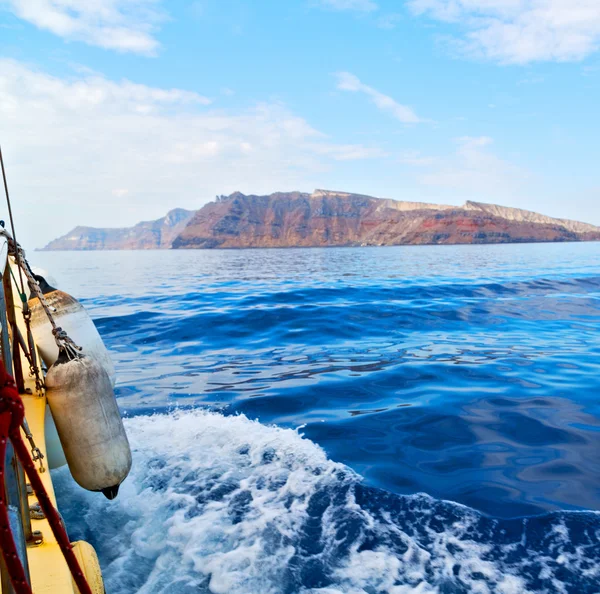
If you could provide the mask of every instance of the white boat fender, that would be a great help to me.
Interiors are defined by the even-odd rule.
[[[108,373],[113,388],[116,380],[115,370],[110,355],[91,318],[80,302],[67,293],[53,287],[40,275],[34,275],[46,300],[53,311],[53,316],[57,325],[64,329],[67,333],[82,349],[82,353],[98,360]],[[52,327],[44,310],[37,297],[32,295],[28,302],[31,313],[31,329],[41,357],[48,369],[57,360],[59,353],[55,338],[52,332]]]
[[[92,357],[82,356],[71,357],[62,348],[58,358],[46,374],[46,395],[71,474],[79,485],[90,491],[100,491],[109,499],[116,497],[120,484],[128,475],[132,462],[131,451],[108,374],[102,365]]]

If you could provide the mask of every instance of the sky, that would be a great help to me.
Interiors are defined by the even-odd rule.
[[[195,210],[219,194],[331,189],[397,199],[461,205],[466,199],[500,204],[600,224],[600,0],[119,0],[0,0],[0,138],[20,241],[26,249],[37,248],[78,225],[118,227],[158,218],[176,206]]]

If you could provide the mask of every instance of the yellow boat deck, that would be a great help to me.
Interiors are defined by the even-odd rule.
[[[74,587],[70,572],[48,522],[46,519],[31,519],[32,531],[40,532],[42,536],[42,542],[38,546],[36,538],[27,548],[32,589],[35,594],[71,594],[77,591]],[[22,395],[28,423],[37,445],[44,455],[43,461],[45,470],[40,476],[49,495],[56,507],[56,499],[47,462],[44,425],[46,410],[46,397],[35,395],[35,386],[28,385],[34,393]],[[30,507],[37,503],[37,499],[34,493],[28,497]]]
[[[27,545],[27,556],[33,594],[79,594],[79,590],[73,581],[70,571],[48,521],[44,518],[38,519],[31,518],[31,530],[35,537]],[[26,393],[21,395],[25,408],[25,416],[36,445],[44,455],[43,464],[44,472],[40,472],[39,462],[36,464],[39,475],[54,506],[58,508],[48,462],[45,415],[50,414],[45,395],[36,393],[35,378],[30,374],[29,363],[22,352],[20,356]],[[101,594],[105,592],[99,564],[95,551],[88,543],[81,541],[73,543],[75,553],[93,594]],[[23,336],[27,336],[22,313],[22,304],[16,299],[13,304],[17,326],[20,330]],[[29,508],[38,504],[36,494],[29,494],[28,499]],[[15,296],[19,293],[13,277],[12,289]],[[14,260],[11,256],[8,261],[14,267]],[[37,362],[42,360],[37,353]],[[23,433],[23,440],[27,442]]]

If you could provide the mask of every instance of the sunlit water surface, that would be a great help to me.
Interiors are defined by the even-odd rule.
[[[134,470],[115,503],[76,489],[66,471],[57,472],[58,493],[72,501],[63,511],[74,537],[87,538],[98,548],[110,593],[385,593],[600,592],[600,318],[600,243],[530,245],[327,249],[32,253],[29,260],[47,270],[89,309],[117,365],[119,398],[134,451]]]

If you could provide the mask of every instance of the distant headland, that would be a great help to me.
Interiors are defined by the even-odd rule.
[[[468,201],[462,206],[455,206],[392,200],[338,191],[316,190],[311,194],[299,192],[280,192],[265,196],[245,195],[239,192],[219,197],[196,211],[173,209],[162,219],[140,223],[130,228],[96,228],[79,226],[45,246],[44,250],[199,249],[228,248],[317,247],[511,243],[526,242],[590,241],[600,240],[600,227],[585,223],[550,217],[530,211],[484,203]]]

